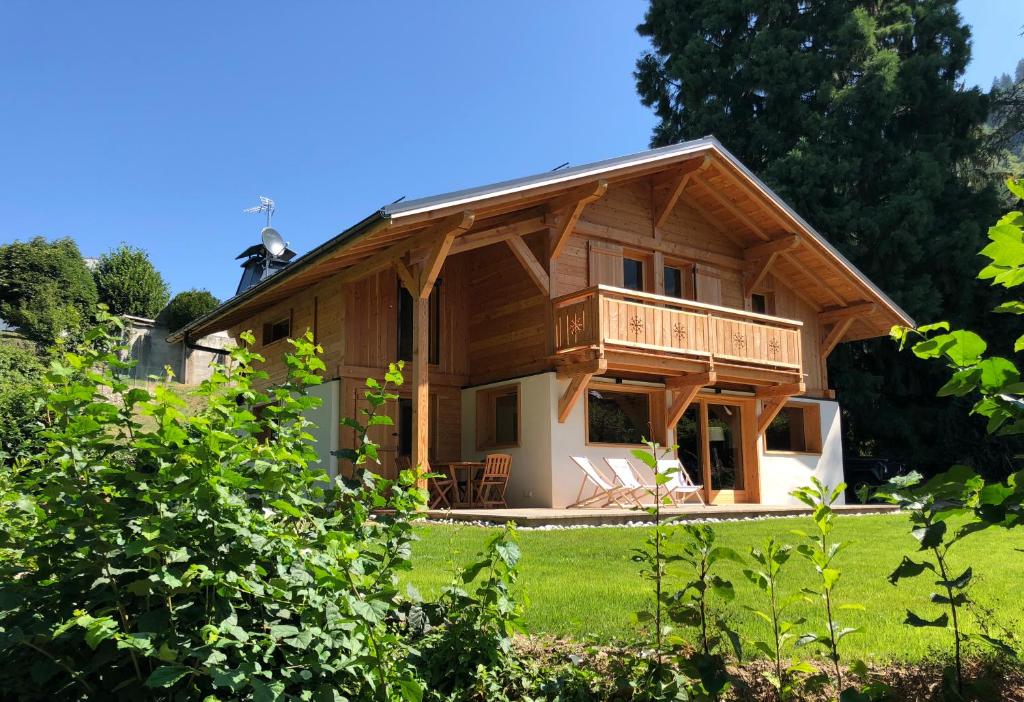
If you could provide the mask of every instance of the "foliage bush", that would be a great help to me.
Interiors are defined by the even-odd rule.
[[[175,295],[160,315],[161,322],[169,329],[177,330],[211,311],[221,303],[210,291],[199,289],[191,289]]]
[[[65,352],[44,375],[49,424],[44,451],[10,467],[0,514],[0,546],[10,554],[0,565],[0,688],[9,699],[89,699],[420,700],[423,690],[410,663],[407,645],[387,620],[397,600],[396,571],[409,565],[411,516],[424,500],[411,473],[388,482],[365,470],[360,480],[332,484],[325,473],[308,468],[315,457],[303,412],[318,402],[306,393],[324,367],[309,336],[293,342],[287,382],[267,392],[259,391],[261,357],[242,346],[197,391],[207,405],[192,417],[185,414],[183,401],[168,387],[131,388],[118,378],[120,321],[101,312],[100,323],[74,351]],[[394,396],[389,386],[402,381],[400,371],[392,368],[384,384],[373,383],[366,393],[381,403]],[[356,460],[368,460],[374,449],[363,448]],[[370,409],[366,423],[379,422]]]
[[[40,389],[44,367],[34,350],[0,342],[0,461],[10,460],[17,457],[31,454],[35,447],[34,441],[41,427]]]
[[[141,249],[123,244],[115,249],[102,255],[94,272],[94,277],[100,301],[107,305],[114,314],[121,315],[127,314],[153,319],[167,304],[169,297],[169,288],[150,260],[148,254]]]
[[[88,321],[97,300],[97,293],[92,274],[87,267],[75,242],[68,237],[49,242],[40,236],[26,242],[17,241],[0,247],[0,318],[16,328],[27,337],[42,346],[48,346],[63,338],[77,339]]]

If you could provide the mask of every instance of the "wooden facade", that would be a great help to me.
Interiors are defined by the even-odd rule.
[[[659,386],[666,441],[675,423],[710,387],[748,393],[747,429],[755,439],[792,396],[830,398],[825,359],[839,341],[877,336],[909,319],[714,142],[655,161],[642,159],[569,177],[539,177],[534,184],[405,205],[328,250],[324,247],[182,333],[186,338],[217,329],[253,330],[274,382],[282,377],[284,340],[261,345],[260,329],[287,318],[293,337],[310,328],[323,348],[330,375],[342,380],[342,412],[358,410],[364,378],[379,375],[406,350],[406,402],[392,409],[397,426],[412,423],[410,437],[393,428],[375,427],[389,473],[398,454],[408,448],[416,465],[463,459],[460,394],[463,388],[554,371],[567,382],[557,413],[562,420],[591,384],[609,380],[639,380]]]

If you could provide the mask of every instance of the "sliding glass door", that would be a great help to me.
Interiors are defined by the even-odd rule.
[[[757,473],[753,448],[751,417],[752,404],[744,399],[714,396],[695,400],[682,416],[675,429],[675,439],[678,446],[678,456],[693,481],[704,485],[705,499],[710,502],[732,503],[747,501],[755,495],[748,487],[749,476]]]

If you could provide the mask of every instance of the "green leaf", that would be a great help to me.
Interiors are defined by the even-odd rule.
[[[941,545],[947,528],[945,522],[938,522],[926,526],[913,529],[911,533],[920,543],[921,550],[931,549]]]
[[[901,579],[919,576],[926,568],[934,572],[935,568],[932,564],[925,562],[918,563],[905,556],[900,564],[888,577],[889,582],[894,585]]]
[[[283,512],[295,518],[300,518],[304,515],[300,510],[293,505],[281,499],[270,501],[270,506],[274,507]]]
[[[176,666],[163,666],[157,669],[149,676],[145,682],[146,686],[152,688],[159,688],[170,687],[191,671],[188,667],[174,665]]]
[[[417,680],[409,678],[403,678],[399,683],[401,698],[407,702],[421,702],[423,698],[424,690],[420,683]]]
[[[1020,375],[1015,365],[1007,359],[999,357],[992,357],[984,360],[976,366],[981,372],[980,380],[983,392],[992,393],[1000,391],[1003,387],[1012,383],[1017,383],[1020,379]],[[1023,335],[1017,343],[1024,341]],[[1019,350],[1016,345],[1014,350]]]
[[[1024,314],[1024,301],[1017,301],[1015,300],[1002,303],[996,307],[992,310],[997,313]]]
[[[936,582],[937,586],[959,590],[965,588],[971,581],[973,574],[972,568],[968,567],[961,575],[954,579],[950,580],[940,580]]]

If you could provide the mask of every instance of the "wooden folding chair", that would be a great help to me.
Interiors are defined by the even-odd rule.
[[[428,507],[434,509],[442,508],[447,509],[451,509],[451,495],[454,488],[454,481],[450,477],[432,477],[427,478],[428,498]],[[398,456],[395,461],[398,472],[411,469],[411,459],[407,456]]]
[[[614,480],[627,490],[634,500],[640,503],[641,496],[649,495],[653,501],[655,485],[643,483],[632,464],[625,458],[611,458],[605,457],[605,461],[615,476]]]
[[[507,508],[505,497],[512,459],[511,455],[505,454],[488,454],[485,458],[482,474],[476,485],[474,501],[482,507],[498,507]]]
[[[638,503],[629,490],[622,486],[609,483],[606,479],[587,457],[577,456],[570,457],[583,472],[583,477],[576,501],[568,507],[589,507],[600,501],[605,501],[597,507],[603,507],[613,503],[624,508],[636,506]],[[595,489],[590,496],[584,498],[583,494],[589,483]]]
[[[703,486],[694,483],[679,459],[659,459],[657,463],[658,471],[664,473],[670,473],[669,481],[663,486],[674,501],[677,496],[682,496],[681,502],[676,504],[684,503],[691,495],[695,495],[703,506],[707,506],[702,496]]]

